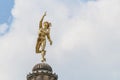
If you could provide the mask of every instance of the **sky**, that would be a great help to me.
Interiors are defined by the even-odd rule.
[[[0,34],[1,36],[7,33],[8,31],[9,33],[10,25],[12,23],[13,17],[11,13],[11,11],[14,5],[14,0],[0,0],[0,25],[3,25],[1,26],[0,27]],[[8,27],[8,25],[9,25],[9,26]],[[5,27],[5,28],[4,29],[4,27]]]
[[[52,66],[53,70],[58,74],[58,80],[115,80],[120,80],[120,23],[120,0],[13,0],[0,0],[0,80],[26,80],[26,75],[30,72],[32,72],[32,69],[35,64],[40,63],[41,55],[35,53],[35,48],[36,42],[38,35],[38,28],[39,22],[41,18],[45,11],[47,11],[47,15],[44,21],[49,21],[52,23],[51,32],[51,36],[53,43],[51,47],[48,41],[46,48],[47,52],[46,53],[47,63]]]

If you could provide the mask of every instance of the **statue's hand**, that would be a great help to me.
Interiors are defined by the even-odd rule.
[[[46,16],[46,12],[45,11],[44,16]]]
[[[50,39],[50,45],[52,45],[52,41]]]

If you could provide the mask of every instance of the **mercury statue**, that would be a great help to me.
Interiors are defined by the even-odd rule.
[[[47,21],[43,22],[44,17],[46,16],[46,12],[45,12],[40,21],[39,25],[39,29],[37,41],[36,46],[36,53],[41,53],[42,57],[42,60],[40,61],[45,62],[46,60],[45,56],[46,52],[45,48],[46,46],[46,37],[50,43],[50,45],[52,45],[52,41],[50,37],[50,29],[51,23]]]

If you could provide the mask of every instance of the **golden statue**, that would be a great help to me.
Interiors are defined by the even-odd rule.
[[[52,45],[52,41],[50,37],[50,29],[51,23],[47,21],[43,22],[44,17],[46,16],[46,12],[45,11],[44,15],[43,15],[41,20],[40,21],[39,26],[39,30],[38,37],[36,45],[36,53],[41,53],[42,57],[42,60],[40,61],[45,62],[46,60],[45,56],[46,52],[45,48],[46,46],[46,37],[47,37],[50,43],[50,45]]]

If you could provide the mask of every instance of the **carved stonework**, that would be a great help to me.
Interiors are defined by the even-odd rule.
[[[42,63],[35,65],[33,68],[32,73],[29,73],[27,76],[27,80],[57,80],[58,78],[57,74],[55,73],[53,73],[51,66],[50,66],[46,63]]]

